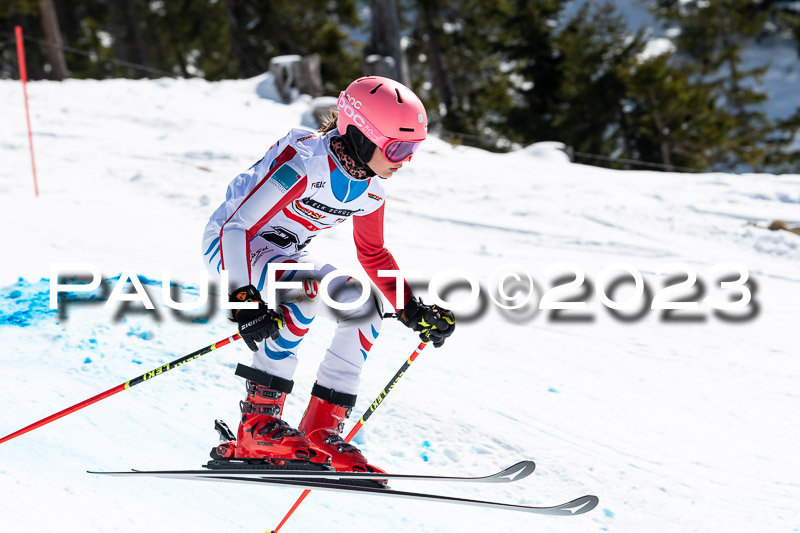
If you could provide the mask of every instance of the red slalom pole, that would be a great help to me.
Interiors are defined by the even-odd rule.
[[[99,394],[36,422],[0,439],[0,444],[31,431],[79,410],[155,377],[175,368],[181,366],[210,352],[242,338],[237,332],[231,337],[222,340],[159,367]]]
[[[35,194],[38,199],[39,194],[33,147],[32,132],[30,120],[28,99],[27,90],[27,74],[23,40],[22,27],[18,25],[15,28],[15,33],[18,57],[20,77],[23,89],[26,117],[33,174],[34,185],[35,189]]]
[[[426,342],[421,342],[417,348],[397,372],[387,385],[380,393],[367,410],[348,434],[344,440],[349,443],[355,436],[397,383],[427,344]],[[296,501],[278,525],[274,530],[268,530],[267,533],[277,533],[285,524],[310,493],[312,489],[306,489]]]

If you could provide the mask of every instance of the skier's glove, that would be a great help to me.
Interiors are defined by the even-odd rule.
[[[283,328],[285,324],[283,316],[278,312],[268,309],[264,303],[258,290],[252,284],[232,291],[229,302],[258,302],[258,309],[233,309],[232,320],[238,323],[240,335],[250,349],[255,352],[258,348],[256,343],[270,337],[274,340],[278,339],[278,330]]]
[[[455,318],[452,312],[434,305],[427,305],[413,297],[397,316],[398,320],[413,330],[420,333],[420,339],[424,342],[432,342],[435,348],[441,347],[445,341],[453,332],[455,328]]]

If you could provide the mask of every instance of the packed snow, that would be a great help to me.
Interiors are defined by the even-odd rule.
[[[485,486],[394,483],[394,487],[532,505],[555,505],[587,493],[600,497],[596,510],[578,517],[553,517],[314,491],[282,531],[390,531],[707,532],[798,531],[797,502],[800,497],[797,324],[800,319],[800,234],[763,228],[776,218],[800,227],[800,176],[621,172],[570,163],[557,143],[542,143],[506,155],[450,145],[433,136],[387,184],[386,242],[402,268],[431,277],[452,268],[470,272],[481,282],[485,306],[460,310],[458,329],[441,349],[426,348],[358,436],[357,443],[371,461],[390,471],[435,474],[487,474],[526,458],[538,462],[535,474],[519,483]],[[34,197],[20,83],[0,80],[0,248],[1,436],[234,333],[223,312],[203,309],[179,319],[160,299],[164,269],[187,300],[206,282],[199,243],[205,222],[223,198],[227,182],[260,158],[270,144],[308,117],[309,98],[283,104],[269,98],[269,78],[211,83],[195,80],[35,82],[29,89],[40,197]],[[0,446],[0,513],[5,531],[262,531],[274,528],[300,490],[162,479],[123,479],[86,474],[86,470],[198,469],[217,440],[212,423],[219,417],[235,428],[244,384],[232,373],[237,362],[250,363],[248,348],[238,342]],[[643,306],[615,317],[597,294],[602,269],[622,263],[643,274],[651,294],[681,272],[677,262],[698,273],[698,284],[672,297],[699,302],[697,309],[669,314]],[[122,272],[137,272],[156,305],[154,312],[137,305],[103,307],[103,290],[58,312],[49,308],[51,264],[76,262],[98,265],[109,291]],[[586,308],[554,316],[550,310],[503,311],[487,297],[491,274],[507,264],[532,274],[539,292],[579,268],[588,282],[555,296],[587,302]],[[419,343],[414,334],[397,323],[386,324],[367,361],[353,423]],[[295,390],[287,402],[286,419],[296,425],[307,402],[316,368],[336,324],[319,319],[303,343]],[[736,291],[722,289],[711,268],[732,262],[748,270],[754,300],[743,310],[717,314],[703,298],[738,299]],[[350,231],[344,227],[317,237],[309,248],[342,268],[358,268]],[[630,283],[609,295],[619,302],[633,294]],[[467,297],[461,288],[448,296],[454,303]]]

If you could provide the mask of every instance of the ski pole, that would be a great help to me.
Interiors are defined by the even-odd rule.
[[[427,342],[421,342],[411,356],[407,359],[387,385],[379,394],[345,438],[345,441],[349,443],[355,436],[397,383],[427,344]],[[306,489],[297,500],[274,530],[268,531],[266,533],[277,533],[285,524],[310,493],[312,489]]]
[[[206,354],[241,338],[240,333],[234,335],[161,366],[88,399],[47,417],[0,439],[0,444],[31,431],[79,410],[155,377],[175,368],[183,365]]]

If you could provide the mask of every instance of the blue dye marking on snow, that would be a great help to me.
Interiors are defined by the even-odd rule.
[[[15,284],[0,289],[0,327],[4,325],[26,327],[57,314],[57,310],[49,308],[50,301],[49,280],[44,278],[34,282],[30,282],[20,277]]]
[[[142,285],[161,285],[161,280],[153,280],[141,275],[137,275],[138,278]],[[105,279],[109,282],[115,285],[120,281],[121,275],[116,276]],[[126,284],[131,283],[130,278],[126,278]]]
[[[429,457],[428,456],[427,451],[423,451],[420,455],[424,462],[428,462],[429,461]],[[429,441],[426,440],[422,442],[422,448],[426,449],[430,449],[431,445]]]
[[[552,387],[549,387],[547,392],[558,393],[560,392],[556,389]]]
[[[611,510],[607,509],[603,509],[603,512],[606,517],[614,517],[614,513]]]
[[[92,344],[97,344],[97,340],[93,338],[92,338],[87,341]]]
[[[148,331],[144,331],[137,327],[131,327],[127,333],[128,336],[133,336],[138,337],[144,340],[149,340],[153,338],[153,334]]]
[[[371,326],[373,338],[377,338],[379,333],[378,333],[374,327],[375,326]]]
[[[361,352],[362,354],[364,359],[366,360],[368,356],[367,352],[362,349],[361,348]]]
[[[32,282],[20,277],[15,284],[0,288],[0,326],[13,326],[26,327],[37,323],[44,319],[54,319],[58,313],[58,309],[50,309],[50,279],[44,278]],[[79,302],[101,302],[110,292],[101,287],[91,292],[60,292],[59,297],[60,301]],[[171,284],[180,287],[182,292],[195,296],[199,296],[199,287],[190,285],[178,284]],[[139,279],[143,285],[156,286],[162,286],[162,281],[148,278],[140,275]],[[103,281],[108,284],[113,285],[117,283],[120,275]],[[62,276],[61,283],[71,283],[77,280]],[[192,321],[207,322],[207,318]],[[77,287],[87,283],[76,283]],[[91,343],[96,344],[94,339]]]
[[[141,365],[142,363],[142,361],[134,359],[132,359],[131,362],[136,364]]]
[[[87,356],[83,362],[84,364],[88,364],[92,363],[92,359],[88,357]]]

